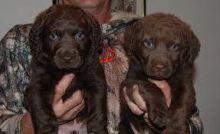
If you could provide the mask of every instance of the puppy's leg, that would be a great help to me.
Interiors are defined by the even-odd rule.
[[[54,112],[53,111],[48,109],[48,108],[46,109],[42,107],[36,107],[34,104],[33,107],[31,109],[31,113],[32,121],[34,126],[35,134],[57,134],[58,130],[58,124],[56,120],[56,117],[53,115],[50,114]]]
[[[195,102],[195,93],[194,88],[192,83],[192,79],[191,81],[189,76],[188,79],[183,80],[182,82],[178,82],[177,86],[172,83],[171,82],[172,92],[172,101],[171,105],[169,109],[168,116],[169,119],[167,128],[166,128],[164,133],[167,134],[189,134],[190,130],[189,132],[188,120],[189,121],[192,114],[193,109]]]
[[[169,111],[168,113],[168,117],[169,119],[167,127],[164,131],[164,134],[189,134],[190,131],[189,130],[187,121],[189,120],[182,119],[186,117],[185,113],[184,115],[185,109],[186,108],[177,108],[179,109]]]
[[[46,80],[41,79],[38,79],[31,81],[30,85],[28,88],[26,93],[28,102],[29,104],[29,111],[30,111],[33,124],[34,128],[36,134],[57,134],[58,130],[58,124],[56,120],[56,118],[53,111],[51,101],[53,96],[53,92],[51,90],[55,88],[51,86],[48,86],[52,84],[48,84],[48,79]]]
[[[121,113],[121,120],[119,124],[119,134],[134,134],[132,129],[129,123],[129,121],[126,121],[125,117],[126,119],[126,116],[123,117]]]
[[[107,116],[106,93],[107,87],[105,81],[99,79],[99,81],[94,82],[92,86],[87,87],[90,92],[87,92],[86,101],[88,108],[88,120],[87,124],[88,132],[90,134],[107,134]]]
[[[123,84],[126,88],[126,92],[129,98],[134,101],[134,99],[132,95],[134,91],[134,90],[138,88],[140,94],[143,98],[146,103],[146,105],[148,110],[149,120],[151,124],[152,122],[153,127],[157,130],[161,130],[165,128],[166,127],[167,119],[167,113],[168,109],[167,107],[165,98],[162,92],[157,86],[152,83],[148,81],[144,81],[138,80],[140,81],[131,80],[129,80]]]

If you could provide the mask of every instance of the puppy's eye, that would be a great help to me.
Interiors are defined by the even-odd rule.
[[[154,49],[155,47],[155,46],[152,41],[148,40],[144,40],[144,46],[150,49]]]
[[[179,49],[179,45],[176,43],[172,43],[169,47],[170,50],[173,51],[177,51]]]
[[[57,32],[51,32],[49,35],[49,39],[53,41],[56,40],[60,39],[59,38],[59,36]]]
[[[75,39],[79,41],[85,38],[86,34],[82,32],[77,32],[75,35]]]

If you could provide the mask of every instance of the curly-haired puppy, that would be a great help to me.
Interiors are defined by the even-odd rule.
[[[141,116],[137,116],[132,113],[126,105],[125,100],[121,99],[121,104],[122,108],[121,113],[120,134],[125,134],[134,133],[134,130],[140,133],[144,133],[147,131],[151,133],[180,134],[185,134],[189,133],[188,122],[189,121],[195,105],[195,93],[193,83],[194,65],[194,61],[198,54],[200,46],[200,42],[199,41],[191,29],[189,25],[173,15],[160,13],[155,13],[139,20],[129,27],[125,34],[125,49],[129,59],[129,70],[127,77],[122,86],[122,88],[124,87],[131,101],[133,100],[132,95],[134,88],[138,88],[144,100],[145,100],[148,111],[149,119],[147,124]],[[157,86],[149,81],[149,79],[156,80],[166,80],[171,87],[172,101],[170,106],[168,109],[167,107],[164,95]]]
[[[31,80],[26,93],[29,108],[33,122],[35,131],[36,134],[56,134],[58,131],[58,123],[52,108],[52,101],[54,94],[55,87],[64,75],[70,73],[75,73],[75,78],[71,83],[63,97],[64,101],[73,94],[73,92],[79,89],[83,91],[85,102],[85,109],[80,113],[78,118],[79,120],[87,123],[87,130],[89,134],[107,134],[106,99],[106,83],[103,68],[99,62],[98,51],[100,47],[101,37],[101,31],[98,22],[90,15],[79,8],[68,5],[60,5],[58,6],[53,6],[43,12],[37,17],[31,30],[29,38],[31,51],[33,57],[31,66],[32,70]]]

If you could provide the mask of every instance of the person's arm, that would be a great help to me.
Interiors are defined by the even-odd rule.
[[[13,32],[12,32],[14,28],[12,28],[0,42],[0,127],[1,131],[5,131],[6,133],[13,134],[11,133],[15,134],[19,133],[19,131],[20,121],[23,116],[23,114],[21,113],[19,114],[14,111],[13,111],[10,109],[8,109],[8,103],[7,101],[11,98],[13,99],[11,95],[10,98],[7,98],[6,94],[7,94],[13,90],[13,85],[10,85],[8,80],[8,72],[10,68],[8,68],[7,63],[11,61],[7,61],[9,56],[9,55],[6,54],[8,53],[6,45],[8,45],[8,47],[13,43],[9,41],[13,38],[9,38],[13,36]],[[17,95],[19,96],[18,93]]]

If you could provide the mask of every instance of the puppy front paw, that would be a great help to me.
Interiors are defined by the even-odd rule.
[[[149,119],[153,124],[156,128],[163,129],[167,126],[167,114],[166,110],[162,109],[151,109],[153,110],[149,111],[149,117],[148,117]]]
[[[165,97],[162,92],[157,86],[152,83],[148,82],[139,82],[138,85],[139,90],[140,94],[143,98],[144,102],[145,101],[147,108],[148,117],[150,121],[153,125],[155,127],[159,129],[163,129],[166,127],[167,123],[167,118],[168,106],[167,106]]]

